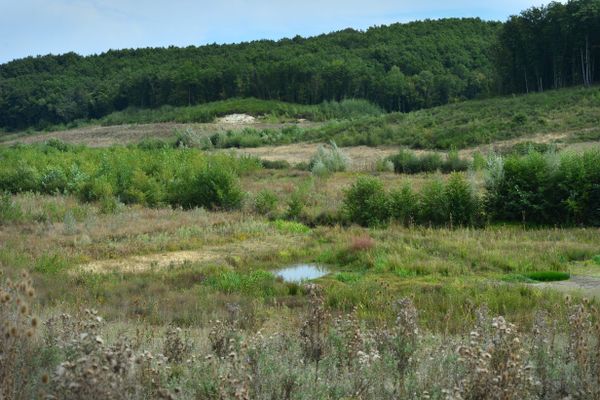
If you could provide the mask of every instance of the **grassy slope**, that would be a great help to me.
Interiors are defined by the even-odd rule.
[[[239,140],[229,140],[229,146],[256,147],[266,145],[333,140],[343,146],[368,145],[402,145],[415,148],[436,149],[463,148],[505,140],[542,134],[549,135],[551,140],[571,142],[600,140],[600,87],[589,89],[576,88],[517,96],[463,102],[405,114],[397,113],[377,115],[377,109],[362,101],[306,106],[270,101],[251,99],[236,99],[196,106],[179,108],[167,107],[155,110],[131,110],[112,114],[101,120],[84,122],[79,125],[89,125],[89,136],[98,136],[98,132],[94,130],[93,125],[113,125],[115,130],[121,124],[137,124],[167,122],[188,123],[198,121],[211,120],[215,117],[235,113],[245,113],[256,116],[266,116],[266,121],[274,122],[306,117],[313,120],[330,120],[325,126],[307,127],[284,131],[282,126],[265,127],[263,123],[243,132],[236,126],[225,127],[234,131],[233,136],[240,136]],[[25,136],[21,134],[14,134],[4,139],[13,139]],[[61,139],[68,141],[68,131],[61,133]],[[85,133],[78,130],[78,143]],[[216,126],[206,125],[209,130],[217,131]],[[204,132],[203,124],[193,127]]]
[[[600,91],[598,87],[591,89],[568,89],[525,95],[464,102],[406,114],[396,113],[330,124],[326,128],[307,132],[304,139],[335,139],[338,144],[343,146],[362,144],[370,145],[397,144],[420,148],[448,149],[453,146],[461,148],[529,135],[552,133],[573,137],[577,140],[596,140],[600,138]]]

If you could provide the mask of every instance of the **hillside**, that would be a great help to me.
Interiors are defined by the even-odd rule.
[[[442,104],[457,98],[472,98],[488,95],[492,90],[495,72],[491,59],[491,50],[500,27],[500,23],[484,22],[478,19],[446,19],[376,27],[363,32],[351,29],[311,38],[298,37],[276,41],[260,41],[230,45],[216,45],[111,51],[98,55],[83,57],[73,53],[56,56],[31,57],[0,65],[0,129],[13,130],[67,123],[77,119],[100,118],[112,112],[132,107],[154,108],[164,105],[181,106],[239,97],[252,97],[307,104],[317,104],[327,100],[341,100],[346,97],[367,99],[389,110],[410,110]]]
[[[467,101],[406,113],[382,113],[365,102],[356,101],[307,106],[294,104],[246,99],[212,103],[190,107],[166,108],[153,112],[141,110],[124,113],[118,112],[73,129],[33,135],[24,132],[0,136],[0,143],[10,144],[18,141],[28,143],[57,138],[66,142],[96,146],[137,143],[146,139],[158,139],[174,144],[178,133],[187,129],[200,138],[211,138],[213,148],[255,147],[334,141],[342,146],[403,146],[419,149],[447,150],[451,148],[463,149],[512,139],[572,142],[599,141],[600,135],[600,87],[565,89],[534,94]],[[255,122],[238,124],[224,123],[214,118],[238,112],[256,116]],[[198,116],[209,118],[209,123],[198,123]],[[320,123],[303,121],[304,116]]]

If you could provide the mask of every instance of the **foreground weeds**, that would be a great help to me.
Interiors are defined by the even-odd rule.
[[[420,327],[417,309],[410,298],[399,299],[395,304],[396,316],[393,321],[372,325],[361,319],[359,307],[344,315],[326,307],[321,286],[312,284],[302,288],[308,299],[304,313],[275,320],[255,328],[246,328],[242,322],[245,311],[236,304],[228,304],[221,320],[213,320],[207,330],[183,330],[172,326],[164,328],[136,325],[134,330],[121,330],[116,324],[107,322],[93,310],[84,310],[73,315],[53,313],[41,326],[27,302],[35,297],[31,280],[25,273],[17,284],[7,279],[2,280],[0,315],[2,322],[0,383],[2,398],[97,399],[345,399],[600,399],[600,349],[597,307],[588,301],[574,302],[568,298],[565,315],[536,314],[533,328],[518,327],[501,316],[490,316],[486,306],[475,310],[475,327],[466,325],[464,334],[441,336]]]

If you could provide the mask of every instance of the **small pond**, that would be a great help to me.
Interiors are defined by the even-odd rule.
[[[274,275],[282,278],[286,282],[293,282],[297,283],[322,277],[330,273],[330,271],[324,267],[316,264],[299,264],[295,265],[292,265],[282,269],[274,271]]]

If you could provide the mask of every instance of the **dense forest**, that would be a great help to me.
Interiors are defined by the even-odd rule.
[[[21,129],[27,127],[63,123],[76,119],[95,118],[130,107],[151,108],[166,104],[182,106],[235,97],[252,97],[307,104],[346,98],[365,98],[389,110],[405,111],[447,103],[452,100],[484,96],[493,91],[494,69],[491,60],[492,45],[501,24],[472,19],[448,19],[378,27],[361,32],[350,29],[307,39],[299,37],[277,41],[258,41],[233,45],[215,45],[181,48],[158,48],[112,51],[84,58],[73,53],[56,56],[31,57],[0,65],[0,125],[6,129]]]
[[[579,84],[590,85],[600,79],[596,64],[600,51],[600,0],[571,0],[567,4],[557,3],[527,10],[503,23],[473,19],[430,20],[370,28],[364,32],[350,29],[310,38],[297,37],[275,41],[265,40],[239,44],[121,50],[84,57],[73,53],[25,58],[0,65],[0,129],[15,130],[31,127],[43,128],[76,120],[101,118],[115,111],[134,108],[156,108],[164,105],[185,106],[232,98],[251,97],[305,104],[314,104],[351,98],[367,99],[388,111],[409,111],[457,101],[506,93],[537,91]]]
[[[600,79],[600,69],[596,68],[600,55],[600,0],[577,0],[565,3],[553,2],[546,6],[530,8],[519,15],[511,17],[504,25],[499,36],[498,57],[499,78],[505,92],[521,92],[542,91],[580,84],[590,86]]]

